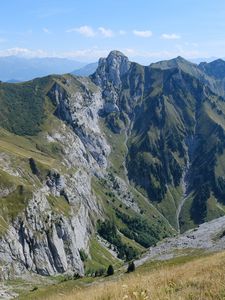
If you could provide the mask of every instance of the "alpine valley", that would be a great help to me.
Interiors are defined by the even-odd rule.
[[[193,64],[181,57],[144,66],[131,62],[120,51],[112,51],[107,58],[101,58],[95,73],[88,77],[81,77],[70,74],[49,76],[22,83],[0,83],[0,257],[1,279],[26,278],[33,274],[46,275],[69,274],[80,276],[92,274],[111,264],[119,266],[124,262],[136,259],[161,240],[179,235],[204,223],[225,216],[225,61],[217,60],[210,63]]]

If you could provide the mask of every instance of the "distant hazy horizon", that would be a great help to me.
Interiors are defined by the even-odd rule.
[[[95,59],[80,60],[74,57],[52,56],[29,56],[19,54],[9,55],[0,56],[0,60],[12,58],[21,59],[25,59],[29,61],[41,59],[40,60],[48,59],[46,60],[52,60],[56,59],[57,60],[68,61],[68,62],[72,61],[77,63],[77,68],[81,68],[87,65],[88,64],[97,63],[99,59],[103,57],[107,57],[110,52],[114,50],[121,50],[117,49],[111,49],[105,54],[107,55],[100,56]],[[176,58],[176,57],[180,55],[173,56],[166,58],[153,58],[145,59],[137,57],[133,57],[128,55],[124,52],[123,53],[130,59],[128,60],[133,61],[139,63],[143,65],[149,65],[149,64],[163,60],[168,60]],[[198,64],[202,62],[211,62],[218,59],[222,59],[225,60],[225,57],[201,57],[191,58],[183,56],[181,56],[185,59],[191,62]]]

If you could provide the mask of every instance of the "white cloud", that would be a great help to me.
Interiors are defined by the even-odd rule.
[[[114,35],[113,31],[111,29],[107,29],[103,27],[99,27],[98,29],[102,36],[107,37],[113,37]]]
[[[82,35],[86,37],[93,37],[97,34],[96,33],[93,29],[92,27],[85,25],[83,26],[81,26],[77,28],[72,28],[67,30],[66,32],[77,32]]]
[[[167,40],[176,40],[181,38],[182,37],[174,33],[170,34],[167,34],[165,33],[161,35],[161,38]]]
[[[113,31],[113,30],[107,28],[101,27],[100,27],[97,29],[96,30],[91,27],[91,26],[86,25],[76,28],[72,28],[65,31],[68,32],[77,32],[82,35],[86,37],[90,37],[101,36],[109,38],[114,36],[115,35]]]
[[[141,31],[137,30],[133,30],[133,34],[140,37],[147,38],[152,36],[152,32],[149,30]]]
[[[17,56],[30,58],[35,57],[45,57],[50,56],[47,52],[39,49],[35,50],[31,50],[31,49],[15,47],[15,48],[6,49],[4,50],[0,50],[0,57],[13,56]]]
[[[47,34],[51,34],[51,31],[47,28],[42,28],[43,32]]]

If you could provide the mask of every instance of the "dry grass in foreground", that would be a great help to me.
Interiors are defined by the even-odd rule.
[[[185,299],[192,300],[220,300],[225,299],[225,252],[224,252],[197,259],[185,263],[181,265],[166,266],[162,268],[149,271],[137,271],[131,274],[97,283],[88,287],[79,289],[73,289],[67,294],[62,293],[58,296],[44,298],[50,300],[105,300],[117,299],[122,300],[138,299],[139,300],[181,300]]]

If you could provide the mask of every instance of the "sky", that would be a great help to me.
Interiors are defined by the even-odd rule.
[[[85,0],[81,1],[71,0],[0,0],[0,56],[17,55],[27,57],[65,57],[84,62],[95,62],[101,57],[105,57],[112,49],[120,50],[132,60],[145,64],[159,60],[172,58],[180,55],[188,59],[219,57],[225,57],[225,0],[219,0],[119,0]]]

